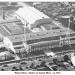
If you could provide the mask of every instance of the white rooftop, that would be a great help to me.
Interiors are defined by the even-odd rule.
[[[33,24],[36,20],[44,18],[50,18],[43,13],[33,7],[29,6],[26,5],[25,7],[21,8],[19,8],[16,12],[17,16],[18,16],[25,21],[26,21],[30,24]]]

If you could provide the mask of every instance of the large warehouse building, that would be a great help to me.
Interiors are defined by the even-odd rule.
[[[7,43],[11,44],[9,45],[12,51],[15,51],[13,52],[18,53],[22,51],[27,51],[28,49],[28,52],[44,50],[44,51],[49,50],[53,49],[51,50],[55,51],[57,50],[52,48],[56,47],[55,48],[60,46],[60,47],[62,46],[63,48],[63,45],[75,43],[73,41],[67,42],[67,41],[63,43],[62,43],[65,39],[66,38],[67,40],[71,38],[75,38],[73,37],[71,37],[67,35],[71,35],[75,36],[72,34],[75,34],[71,29],[63,27],[61,24],[53,20],[44,14],[33,7],[31,7],[27,5],[25,7],[18,9],[15,13],[14,17],[17,17],[16,21],[14,18],[14,20],[6,21],[1,22],[0,27],[0,33],[10,41],[5,40],[5,42],[7,41],[6,45]],[[71,33],[66,34],[66,32],[70,31],[69,32]],[[26,31],[28,30],[29,32]],[[59,52],[58,50],[57,52]]]

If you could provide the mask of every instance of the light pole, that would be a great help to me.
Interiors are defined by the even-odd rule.
[[[68,37],[70,37],[70,19],[71,15],[69,18],[68,29]],[[68,43],[70,43],[70,39],[69,38]]]
[[[72,17],[71,12],[69,17],[68,21],[69,19],[68,24],[68,28],[67,37],[70,37],[70,31],[71,19]],[[68,9],[70,13],[71,10],[71,6],[72,5],[68,4]],[[70,44],[70,39],[68,39],[68,44]]]
[[[24,26],[24,41],[23,43],[25,48],[25,49],[28,55],[29,49],[29,47],[26,42],[26,29],[25,28],[26,28],[28,24],[26,20]]]
[[[5,19],[5,11],[3,6],[2,8],[2,15],[4,21]]]
[[[5,19],[5,6],[6,8],[9,4],[9,2],[0,2],[0,7],[2,11],[2,17],[4,21]]]

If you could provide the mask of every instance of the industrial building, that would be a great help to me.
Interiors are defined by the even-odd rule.
[[[0,62],[1,60],[0,64],[8,64],[9,66],[12,65],[18,69],[23,70],[21,69],[28,70],[26,69],[31,70],[46,70],[46,69],[50,71],[54,71],[59,70],[59,66],[61,69],[61,66],[65,69],[63,66],[64,64],[64,66],[66,65],[65,62],[67,61],[67,65],[68,65],[71,64],[71,66],[74,65],[74,61],[73,59],[75,58],[74,54],[75,44],[75,31],[71,29],[69,25],[67,26],[69,27],[64,26],[60,21],[57,21],[45,14],[41,11],[35,7],[30,5],[27,3],[19,2],[18,4],[22,7],[18,8],[16,11],[15,10],[12,16],[14,18],[9,19],[5,19],[1,21],[0,22]],[[1,66],[0,70],[3,70]],[[69,59],[70,61],[69,63],[68,61]],[[21,65],[25,64],[23,65],[25,66],[21,66]],[[12,64],[14,63],[15,65]],[[18,63],[17,65],[15,64]],[[59,62],[60,60],[60,64]],[[22,69],[20,68],[22,67]],[[62,68],[61,70],[63,70]],[[21,6],[22,5],[24,6]],[[11,58],[13,59],[10,59]],[[52,64],[54,65],[51,65]],[[26,66],[27,65],[29,66]],[[74,71],[74,68],[73,69]]]

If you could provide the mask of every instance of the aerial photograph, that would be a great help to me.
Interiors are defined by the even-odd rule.
[[[9,1],[5,2],[0,2],[0,71],[75,71],[75,33],[75,2],[40,2],[24,2],[18,1],[14,2]]]

